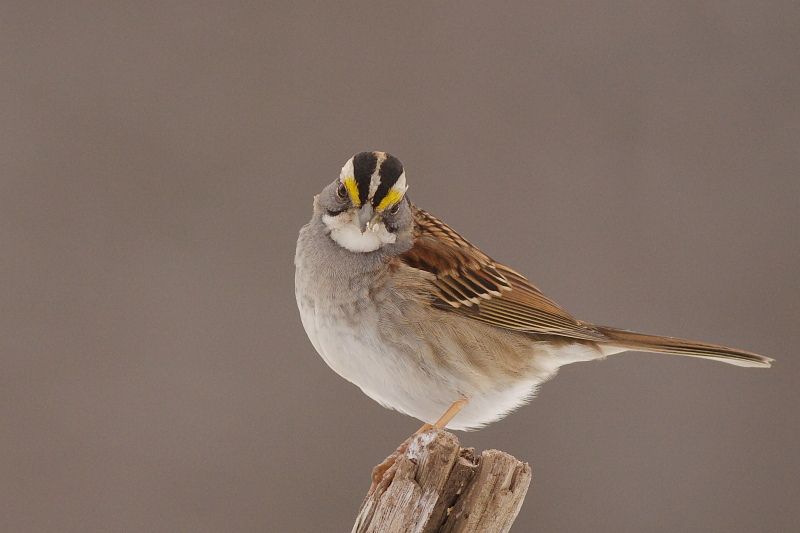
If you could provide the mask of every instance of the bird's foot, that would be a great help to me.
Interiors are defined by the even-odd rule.
[[[379,485],[386,487],[391,483],[397,470],[396,462],[401,456],[405,454],[412,439],[419,434],[432,427],[443,430],[452,419],[469,401],[465,398],[461,398],[454,403],[435,424],[425,424],[416,432],[398,447],[397,450],[390,455],[372,470],[372,483],[368,495],[370,495],[377,489]]]
[[[397,469],[396,463],[399,458],[405,454],[412,439],[419,434],[431,427],[429,424],[425,424],[416,432],[405,441],[391,454],[373,469],[372,474],[372,483],[368,494],[372,494],[378,486],[382,484],[387,487],[391,482]]]

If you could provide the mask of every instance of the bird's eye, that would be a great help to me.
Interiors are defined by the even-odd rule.
[[[399,212],[401,202],[398,202],[392,206],[388,209],[388,213],[391,215],[395,215]]]
[[[337,188],[336,192],[338,197],[343,200],[347,198],[347,189],[344,183],[340,182]]]

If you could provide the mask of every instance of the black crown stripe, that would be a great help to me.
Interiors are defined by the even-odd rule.
[[[375,171],[378,159],[374,152],[361,152],[354,156],[353,160],[354,176],[357,186],[359,194],[359,200],[362,204],[367,201],[369,195],[369,191],[372,175]]]
[[[403,167],[401,162],[393,156],[386,154],[386,158],[381,165],[379,174],[380,181],[372,200],[373,206],[378,206],[383,199],[388,193],[390,189],[394,186],[403,172]]]

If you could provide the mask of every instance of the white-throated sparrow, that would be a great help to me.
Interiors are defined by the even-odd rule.
[[[502,417],[531,398],[539,384],[551,377],[564,364],[601,358],[631,349],[710,358],[741,366],[770,367],[770,358],[726,347],[593,325],[573,318],[517,272],[492,260],[432,215],[412,204],[406,195],[407,184],[401,161],[383,152],[361,152],[345,163],[339,178],[315,197],[312,221],[301,229],[296,252],[296,296],[302,321],[311,342],[329,366],[381,404],[442,428],[463,429],[477,428]]]

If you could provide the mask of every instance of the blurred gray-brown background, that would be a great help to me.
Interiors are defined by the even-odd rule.
[[[420,425],[418,421],[384,409],[325,367],[302,330],[293,295],[293,255],[297,231],[310,217],[311,201],[354,152],[377,149],[389,151],[405,162],[412,199],[447,222],[491,256],[519,270],[578,318],[609,325],[736,346],[777,358],[771,370],[750,370],[695,359],[632,353],[564,368],[532,404],[479,432],[459,433],[463,446],[501,449],[531,463],[534,481],[514,531],[559,532],[790,531],[800,523],[800,294],[800,3],[789,1],[616,2],[586,1],[495,4],[472,2],[252,3],[2,2],[0,13],[0,530],[11,532],[180,532],[349,531],[369,482],[369,470]]]

